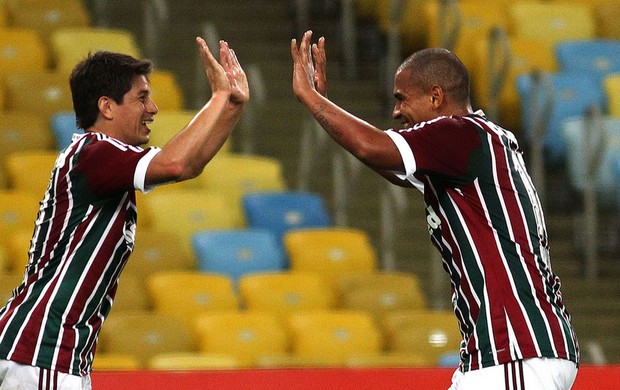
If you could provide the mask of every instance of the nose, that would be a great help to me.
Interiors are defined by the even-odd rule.
[[[393,109],[392,113],[392,117],[397,120],[401,118],[400,103],[398,102],[396,102]]]
[[[158,113],[158,108],[154,101],[149,97],[147,106],[147,110],[149,113],[154,115]]]

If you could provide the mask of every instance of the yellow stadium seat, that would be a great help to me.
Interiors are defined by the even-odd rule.
[[[272,157],[244,154],[224,153],[217,155],[208,163],[203,172],[197,179],[202,188],[223,191],[240,203],[243,195],[251,192],[282,191],[288,188],[284,178],[282,165],[280,161]]]
[[[66,76],[55,72],[32,72],[30,73],[12,73],[7,76],[5,82],[7,96],[6,109],[9,110],[20,111],[42,116],[46,123],[47,127],[47,132],[52,133],[50,126],[50,121],[53,114],[60,111],[73,110],[73,105],[71,92],[68,80]]]
[[[476,57],[473,46],[476,39],[488,36],[492,28],[501,28],[505,30],[508,28],[506,6],[500,2],[482,1],[461,1],[449,7],[447,13],[441,13],[439,2],[428,2],[425,7],[425,11],[429,27],[429,47],[440,47],[445,46],[442,41],[442,25],[449,29],[459,28],[452,50],[462,61],[469,70],[473,69]],[[477,74],[471,73],[472,79],[476,78]]]
[[[402,353],[407,352],[417,354],[427,358],[426,364],[436,366],[441,356],[450,353],[458,353],[462,339],[454,313],[450,311],[431,311],[422,310],[418,311],[405,311],[388,314],[381,323],[381,327],[385,336],[388,351]]]
[[[0,307],[3,307],[5,304],[11,297],[14,289],[18,287],[22,282],[24,277],[24,273],[12,273],[0,272]]]
[[[50,181],[50,177],[57,157],[57,151],[44,151],[32,151],[16,152],[9,154],[6,158],[6,169],[10,187],[16,190],[27,191],[42,199]]]
[[[12,72],[45,71],[48,67],[49,63],[49,55],[44,43],[36,31],[31,29],[15,28],[2,28],[0,31],[0,74],[6,75]],[[34,106],[42,106],[39,104],[30,103]]]
[[[437,0],[423,0],[419,1],[405,1],[398,28],[400,35],[402,52],[407,56],[418,50],[427,46],[429,37],[429,22],[428,18],[425,14],[424,9],[428,4],[435,3]],[[386,33],[390,30],[391,22],[390,18],[391,8],[391,0],[375,0],[376,18],[381,29]]]
[[[203,314],[196,319],[195,328],[199,343],[200,350],[207,353],[216,353],[234,356],[240,363],[241,367],[256,367],[261,359],[270,356],[276,356],[285,355],[289,348],[289,343],[287,331],[275,315],[259,311],[245,312],[236,312]]]
[[[257,366],[261,368],[281,368],[285,369],[298,368],[328,368],[333,367],[339,364],[339,360],[332,357],[297,356],[289,353],[287,354],[275,355],[262,357],[258,361]]]
[[[184,110],[162,109],[155,115],[154,120],[149,126],[151,130],[149,144],[147,145],[152,146],[163,147],[194,118],[197,112],[192,110]],[[227,140],[218,153],[226,152],[230,150],[230,140]],[[159,104],[156,97],[155,99],[155,104]]]
[[[0,2],[0,29],[5,28],[8,26],[8,22],[7,9],[3,4],[1,0]]]
[[[223,354],[219,354],[199,352],[187,352],[185,353],[166,353],[157,355],[150,359],[148,363],[148,368],[152,370],[170,371],[219,370],[226,370],[240,368],[240,363],[234,356]]]
[[[289,231],[284,235],[284,245],[289,257],[291,270],[316,273],[323,276],[330,282],[335,282],[336,278],[348,273],[370,273],[375,271],[377,267],[377,259],[375,250],[367,233],[361,230],[349,228],[333,228],[298,229]]]
[[[225,275],[186,271],[169,271],[156,273],[147,278],[146,283],[153,305],[155,312],[174,315],[184,319],[189,327],[197,316],[205,312],[216,311],[230,311],[238,310],[239,305],[231,280]]]
[[[192,256],[191,241],[192,235],[198,231],[210,229],[232,229],[244,227],[243,215],[240,205],[234,202],[228,197],[220,193],[196,190],[160,191],[156,188],[153,192],[141,197],[141,211],[149,221],[149,225],[153,229],[178,235],[188,256]]]
[[[158,354],[170,352],[188,352],[195,351],[195,346],[192,334],[181,318],[146,312],[124,313],[116,313],[112,309],[112,314],[107,318],[99,337],[99,347],[102,352],[114,354],[130,355],[137,359],[142,367],[146,366],[149,360]]]
[[[90,18],[87,10],[83,2],[79,0],[45,0],[29,1],[20,0],[8,2],[10,17],[12,26],[16,27],[33,29],[37,31],[47,46],[49,37],[53,31],[60,28],[75,27],[88,27],[90,24]]]
[[[318,275],[290,272],[281,273],[259,273],[242,276],[239,281],[239,292],[246,310],[259,310],[272,312],[282,319],[291,313],[303,310],[326,310],[334,307],[334,296],[331,286]]]
[[[151,97],[158,107],[159,110],[183,110],[184,104],[183,94],[181,88],[172,72],[164,70],[155,70],[149,75],[149,79],[151,91]]]
[[[109,28],[82,27],[84,28],[61,28],[54,31],[51,36],[52,55],[54,60],[55,67],[61,74],[69,74],[76,64],[86,57],[89,52],[104,51],[108,51],[117,52],[130,55],[137,59],[141,59],[141,54],[134,37],[129,30]]]
[[[124,313],[140,311],[147,311],[151,309],[152,303],[145,285],[145,281],[140,275],[136,275],[131,273],[123,272],[119,279],[119,283],[113,305],[114,314],[122,312]]]
[[[560,2],[542,2],[527,0],[521,0],[513,3],[509,8],[510,34],[514,36],[537,41],[544,41],[552,44],[561,40],[576,39],[591,39],[596,37],[596,30],[595,19],[591,9],[588,5],[581,3],[558,1]]]
[[[380,330],[373,320],[371,316],[363,312],[351,311],[309,311],[290,314],[289,325],[292,337],[291,342],[294,355],[312,358],[323,358],[331,360],[337,365],[344,366],[349,358],[360,355],[379,354],[383,348],[383,342]]]
[[[506,58],[497,53],[502,49],[495,48],[495,57],[499,65],[507,61],[506,76],[498,96],[494,100],[499,113],[499,118],[493,118],[510,130],[517,133],[522,129],[521,116],[522,118],[519,96],[516,86],[516,80],[519,75],[532,72],[536,69],[552,73],[558,69],[552,43],[537,41],[517,37],[507,36]],[[490,88],[490,80],[487,75],[492,71],[489,67],[489,39],[482,38],[476,41],[475,46],[476,62],[473,69],[479,76],[474,79],[472,88],[478,106],[487,109],[491,103]]]
[[[28,192],[18,191],[0,191],[0,244],[6,247],[11,233],[20,230],[28,230],[32,231],[34,228],[34,224],[39,208],[39,198]]]
[[[345,309],[366,311],[371,314],[374,318],[379,319],[392,312],[410,309],[423,309],[427,307],[426,298],[421,288],[420,283],[415,275],[403,272],[378,272],[342,276],[336,283],[339,294],[340,306]]]
[[[605,91],[607,98],[608,111],[609,115],[613,116],[620,117],[620,73],[615,73],[605,77],[603,82]]]
[[[138,358],[130,354],[122,354],[104,353],[98,351],[93,360],[93,367],[94,371],[135,371],[143,368]]]
[[[138,275],[144,278],[156,272],[169,271],[188,271],[193,270],[197,267],[192,256],[187,255],[182,242],[176,235],[172,235],[166,232],[145,228],[141,224],[137,233],[134,249],[123,272]]]
[[[8,260],[8,267],[12,272],[23,273],[27,264],[31,240],[33,233],[33,228],[27,228],[23,227],[10,231],[6,240],[6,249]],[[34,222],[36,216],[32,216],[32,222]]]

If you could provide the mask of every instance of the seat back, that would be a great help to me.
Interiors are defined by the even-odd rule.
[[[556,164],[564,162],[566,157],[566,145],[562,137],[562,122],[571,117],[585,115],[587,109],[593,106],[605,107],[605,96],[597,78],[587,73],[563,73],[541,74],[539,84],[533,75],[529,74],[520,75],[517,79],[517,86],[520,98],[524,126],[527,134],[532,137],[535,118],[534,112],[546,114],[548,111],[548,119],[545,123],[543,144],[546,152],[547,161],[551,163]],[[543,90],[535,89],[538,85]]]
[[[52,130],[55,142],[56,150],[60,151],[69,146],[72,140],[73,134],[78,133],[83,133],[83,130],[78,128],[76,122],[76,117],[74,111],[60,111],[55,113],[51,117],[50,126]]]
[[[383,342],[380,330],[369,315],[363,312],[347,311],[308,311],[292,314],[289,318],[289,325],[292,337],[293,354],[306,357],[323,358],[331,360],[337,365],[344,365],[349,358],[359,355],[379,354],[383,347]]]
[[[26,192],[30,192],[37,197],[42,198],[50,182],[50,176],[55,164],[57,156],[57,151],[34,151],[16,152],[12,153],[6,157],[6,168],[10,186],[14,189]]]
[[[603,86],[607,100],[608,113],[612,116],[620,117],[620,72],[606,76],[603,81]]]
[[[376,252],[366,232],[356,229],[335,228],[298,229],[287,232],[284,237],[284,245],[290,261],[290,268],[295,271],[312,272],[323,276],[331,282],[335,282],[336,278],[348,273],[367,273],[374,272],[377,267]]]
[[[189,256],[186,251],[181,240],[178,236],[169,234],[168,232],[142,228],[138,230],[134,248],[130,258],[123,272],[138,275],[145,279],[150,275],[158,272],[175,271],[190,271],[196,269],[196,264],[193,256]]]
[[[408,352],[421,354],[427,357],[434,365],[438,365],[440,357],[445,354],[458,352],[462,338],[454,313],[447,311],[405,311],[388,314],[381,323],[381,327],[386,338],[386,345],[389,352]]]
[[[155,356],[149,360],[147,368],[152,370],[175,371],[192,371],[196,370],[200,371],[209,370],[227,370],[240,368],[240,363],[235,357],[224,354],[197,352],[186,352],[184,353],[163,353]]]
[[[8,272],[0,272],[0,307],[3,307],[7,301],[11,298],[13,291],[22,283],[24,276],[22,273],[14,272],[6,273]]]
[[[29,192],[8,190],[0,192],[0,246],[6,247],[12,232],[23,230],[33,231],[34,227],[34,223],[39,209],[39,198]]]
[[[146,287],[145,279],[139,275],[123,271],[119,279],[119,282],[115,298],[114,299],[113,310],[115,314],[119,313],[144,312],[151,310],[152,306],[152,302]]]
[[[620,26],[617,22],[620,18],[620,3],[611,0],[609,1],[605,1],[594,5],[595,11],[595,15],[597,18],[599,29],[599,36],[605,39],[611,39],[620,40]]]
[[[182,319],[172,316],[150,313],[116,313],[112,312],[102,328],[99,337],[99,347],[102,352],[127,355],[135,357],[142,367],[146,367],[149,360],[156,355],[167,352],[190,352],[195,350],[195,345],[190,331]]]
[[[601,81],[608,75],[615,72],[620,72],[620,41],[612,40],[586,39],[588,40],[560,41],[555,46],[555,54],[557,58],[560,70],[568,72],[568,71],[587,72],[591,74],[599,75]]]
[[[230,279],[224,275],[203,273],[196,271],[170,271],[155,273],[147,278],[146,284],[155,311],[162,314],[168,314],[183,318],[189,326],[193,325],[193,320],[202,313],[212,311],[224,311],[237,310],[239,306],[237,297]]]
[[[182,90],[175,77],[174,72],[163,70],[155,70],[149,75],[149,79],[151,91],[151,97],[160,110],[183,110],[184,106],[184,102]]]
[[[13,72],[30,72],[34,71],[39,72],[46,70],[49,64],[49,55],[41,38],[35,30],[20,28],[2,28],[0,31],[0,74],[6,75]],[[40,104],[32,104],[36,107]]]
[[[329,284],[318,275],[289,272],[279,273],[261,273],[246,275],[239,280],[239,292],[246,310],[260,310],[272,312],[282,318],[286,318],[289,314],[305,310],[325,310],[332,309],[335,303],[334,294]]]
[[[331,218],[322,197],[317,193],[279,191],[277,192],[264,192],[245,194],[242,199],[242,204],[248,227],[270,230],[276,235],[278,242],[282,243],[283,236],[287,231],[294,229],[332,226]]]
[[[289,343],[287,331],[274,315],[262,312],[238,312],[203,314],[197,318],[195,324],[200,350],[204,352],[230,355],[236,358],[243,367],[256,367],[261,358],[274,355],[282,355],[288,353]]]
[[[49,129],[49,125],[51,118],[56,112],[61,111],[72,110],[73,106],[71,91],[66,76],[58,73],[46,72],[38,72],[34,73],[12,73],[6,77],[5,82],[7,93],[7,97],[6,106],[8,110],[20,111],[42,116],[46,123],[47,132],[51,134]]]
[[[134,58],[141,59],[141,54],[134,37],[128,30],[121,29],[94,27],[69,27],[55,30],[52,34],[50,40],[55,67],[61,74],[69,74],[75,65],[80,61],[87,56],[89,52],[106,51],[117,52],[133,56]]]
[[[287,265],[285,256],[274,235],[269,231],[258,229],[232,229],[230,230],[205,230],[195,233],[192,238],[192,245],[199,269],[204,272],[212,272],[225,274],[235,282],[244,275],[257,272],[280,271],[286,269]]]

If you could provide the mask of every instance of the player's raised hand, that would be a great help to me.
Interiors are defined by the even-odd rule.
[[[325,65],[325,60],[324,39],[319,40],[319,44],[310,45],[312,35],[312,31],[307,31],[304,35],[298,47],[296,38],[291,40],[291,52],[293,60],[293,90],[298,99],[302,100],[303,96],[310,91],[316,91],[325,96],[326,88]],[[313,53],[314,51],[317,58],[313,59]]]
[[[228,43],[224,41],[220,41],[220,61],[227,75],[231,88],[231,102],[237,104],[242,104],[248,101],[250,96],[249,86],[246,75],[237,58],[236,54],[233,49],[229,47]]]
[[[223,91],[228,93],[232,93],[232,90],[229,78],[224,68],[213,56],[203,38],[197,36],[196,40],[203,66],[210,84],[212,92],[215,93],[219,91]],[[222,43],[220,43],[220,53],[222,50]]]

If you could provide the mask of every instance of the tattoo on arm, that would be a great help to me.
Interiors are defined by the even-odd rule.
[[[313,115],[319,123],[331,136],[339,138],[342,136],[341,130],[335,125],[329,122],[329,120],[325,117],[324,113],[327,107],[325,104],[315,104],[312,111]]]

